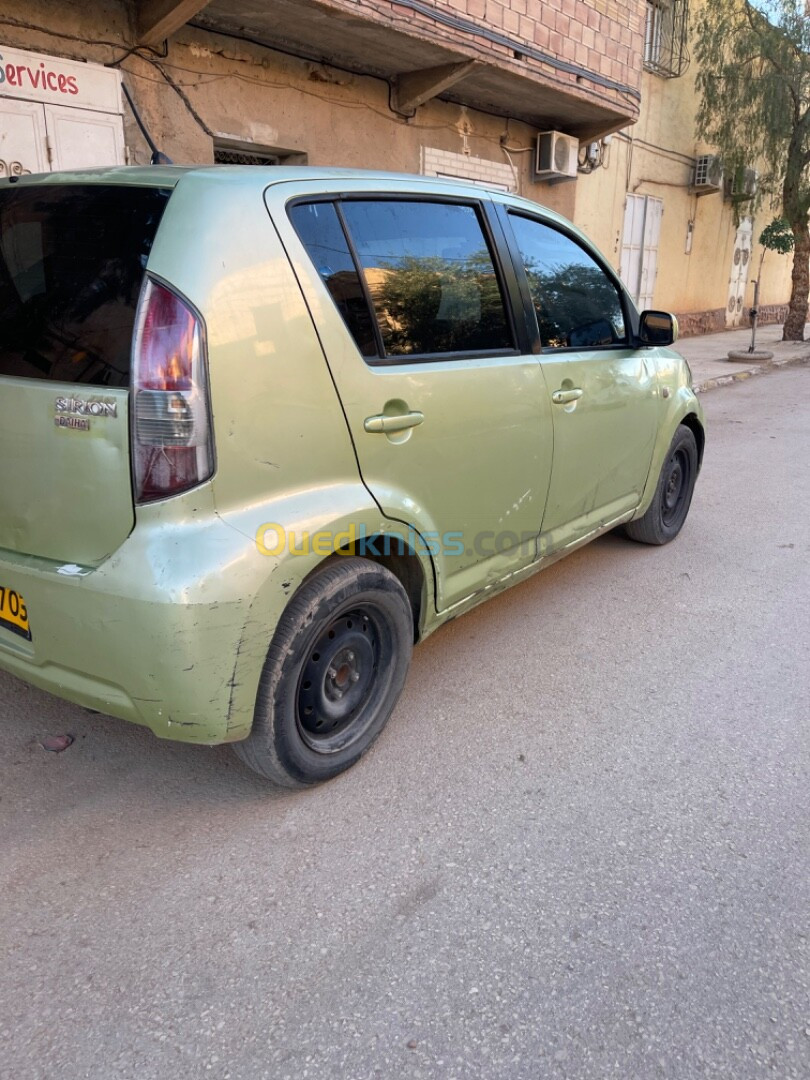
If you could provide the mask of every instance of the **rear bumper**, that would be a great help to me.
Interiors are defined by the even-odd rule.
[[[25,597],[33,640],[29,642],[0,627],[0,667],[29,683],[74,703],[149,727],[157,736],[192,743],[214,744],[244,738],[250,730],[255,689],[236,675],[244,631],[256,585],[246,567],[257,569],[254,544],[212,515],[207,525],[195,519],[192,528],[163,523],[137,528],[121,548],[98,568],[71,575],[58,564],[0,550],[0,583]]]

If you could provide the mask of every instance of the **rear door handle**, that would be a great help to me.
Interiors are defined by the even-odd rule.
[[[557,404],[565,404],[576,400],[582,397],[584,392],[581,388],[573,388],[575,389],[559,390],[552,393],[552,401]]]
[[[391,433],[398,432],[421,425],[424,420],[424,413],[417,411],[412,411],[401,415],[388,415],[382,414],[366,418],[364,422],[365,431],[371,433]]]

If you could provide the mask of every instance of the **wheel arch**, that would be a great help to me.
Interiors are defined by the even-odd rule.
[[[685,426],[691,430],[695,438],[698,452],[698,471],[702,467],[705,442],[705,430],[696,414],[690,412],[685,415],[680,422],[680,426]]]
[[[330,555],[312,569],[300,583],[299,589],[325,566],[349,555],[359,557],[389,570],[401,583],[408,597],[413,615],[414,644],[421,639],[434,590],[434,570],[429,555],[424,556],[429,566],[427,572],[424,562],[412,547],[390,534],[378,533],[359,541],[355,541],[342,547],[339,551]]]
[[[673,438],[680,426],[687,426],[692,432],[696,441],[698,453],[698,473],[701,468],[705,443],[705,432],[702,409],[699,401],[691,389],[684,384],[676,392],[667,404],[666,410],[660,420],[652,457],[644,491],[637,509],[631,516],[630,520],[636,520],[642,517],[649,507],[654,496],[660,473]]]

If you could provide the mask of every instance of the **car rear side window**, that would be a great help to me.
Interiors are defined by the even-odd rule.
[[[532,302],[536,313],[541,342],[544,349],[571,348],[591,348],[601,346],[618,346],[628,343],[620,294],[615,283],[582,246],[560,231],[534,219],[510,213],[510,219],[527,276]]]
[[[81,185],[22,185],[0,189],[0,375],[93,385],[122,387],[128,385],[131,347],[136,308],[146,263],[170,190],[155,188],[89,184]]]
[[[326,286],[363,356],[374,357],[379,354],[371,315],[360,278],[334,204],[326,202],[293,205],[290,209],[290,219],[318,273]]]
[[[470,205],[422,200],[351,200],[343,201],[341,207],[374,310],[385,357],[396,363],[396,358],[509,351],[515,348],[501,286],[477,209]]]

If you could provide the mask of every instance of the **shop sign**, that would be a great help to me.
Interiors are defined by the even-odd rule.
[[[53,104],[66,105],[113,113],[121,113],[120,76],[117,71],[97,64],[85,63],[7,48],[0,44],[0,96]]]

